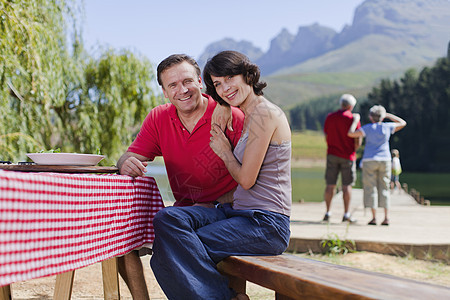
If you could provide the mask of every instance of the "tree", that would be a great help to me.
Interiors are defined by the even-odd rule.
[[[151,87],[154,80],[154,74],[152,66],[148,60],[128,51],[104,50],[99,59],[94,59],[85,52],[78,28],[77,18],[82,14],[82,10],[75,1],[36,0],[32,1],[10,0],[0,0],[0,112],[3,117],[0,121],[0,147],[3,151],[3,160],[24,160],[26,152],[59,147],[66,152],[95,153],[98,147],[108,158],[104,163],[113,163],[125,149],[146,113],[157,103],[157,98]],[[70,46],[67,41],[67,26],[72,26],[73,42]]]
[[[407,70],[399,81],[382,80],[379,86],[372,89],[367,102],[363,104],[362,110],[367,112],[370,107],[375,104],[382,104],[387,110],[404,118],[408,124],[405,128],[391,138],[391,147],[400,149],[402,157],[402,166],[408,171],[450,171],[450,165],[450,139],[450,125],[447,121],[450,117],[450,59],[445,57],[438,60],[433,67],[424,67],[419,74],[413,69]]]

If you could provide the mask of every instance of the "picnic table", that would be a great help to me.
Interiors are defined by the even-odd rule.
[[[0,299],[9,299],[11,283],[58,274],[55,292],[70,296],[71,288],[64,279],[64,274],[73,274],[74,270],[99,262],[105,261],[106,273],[117,277],[117,268],[114,268],[115,258],[153,242],[154,236],[152,221],[154,216],[164,205],[155,180],[151,177],[140,177],[136,178],[114,174],[64,173],[42,172],[23,172],[0,170]]]

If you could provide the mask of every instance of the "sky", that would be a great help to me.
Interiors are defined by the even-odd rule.
[[[263,51],[267,51],[270,45],[270,41],[285,28],[292,34],[296,34],[300,26],[307,26],[315,23],[332,28],[340,32],[346,24],[351,25],[355,9],[364,0],[234,0],[212,1],[200,0],[196,1],[164,0],[84,0],[85,18],[82,22],[83,37],[86,49],[94,56],[98,46],[120,49],[126,49],[145,56],[155,65],[168,56],[175,53],[184,53],[198,59],[208,45],[225,38],[232,38],[237,41],[245,40],[251,42]]]

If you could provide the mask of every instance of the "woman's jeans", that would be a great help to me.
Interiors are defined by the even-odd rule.
[[[227,278],[219,273],[216,268],[216,264],[226,257],[234,255],[279,255],[287,248],[290,234],[289,217],[281,214],[260,210],[235,210],[228,204],[214,208],[207,208],[198,206],[182,207],[167,207],[157,213],[153,221],[155,236],[151,266],[157,280],[168,299],[231,299],[235,293],[229,289]]]

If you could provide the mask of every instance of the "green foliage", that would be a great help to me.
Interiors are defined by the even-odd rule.
[[[403,130],[395,134],[391,139],[391,147],[399,149],[403,168],[409,171],[434,171],[441,172],[450,170],[450,138],[450,125],[448,121],[450,117],[450,58],[440,58],[433,67],[426,67],[419,73],[412,69],[407,71],[400,80],[384,80],[368,94],[368,102],[361,104],[362,118],[362,123],[369,123],[367,113],[370,107],[375,104],[382,104],[387,110],[405,119],[408,124]]]
[[[334,233],[330,233],[326,238],[321,241],[321,245],[325,252],[328,256],[343,255],[344,255],[350,252],[356,252],[356,244],[353,240],[341,239],[340,239],[338,235]]]
[[[11,1],[1,0],[0,6],[0,112],[3,117],[0,123],[0,135],[5,136],[15,133],[21,133],[16,139],[1,139],[2,146],[12,151],[4,159],[16,158],[22,152],[36,150],[35,145],[49,145],[52,137],[53,123],[51,109],[54,104],[62,100],[66,74],[71,73],[70,66],[67,62],[69,57],[65,41],[63,12],[68,12],[69,4],[64,1],[55,2],[47,0],[27,1]],[[34,139],[36,143],[29,143],[30,138]]]
[[[84,51],[76,19],[80,10],[75,1],[54,1],[50,0],[16,1],[0,0],[0,112],[3,117],[0,121],[0,148],[4,150],[2,159],[13,160],[24,159],[25,153],[60,147],[63,152],[94,153],[100,148],[107,157],[102,163],[107,164],[114,163],[129,144],[146,114],[158,101],[152,89],[154,75],[152,66],[148,60],[128,51],[104,50],[97,58],[93,58]],[[73,33],[73,45],[68,46],[66,31],[70,23]]]

